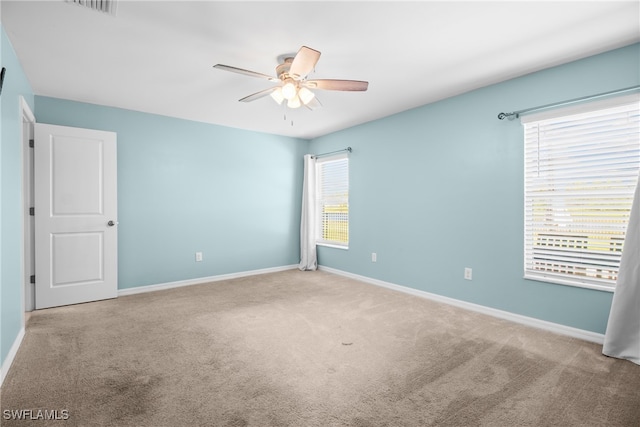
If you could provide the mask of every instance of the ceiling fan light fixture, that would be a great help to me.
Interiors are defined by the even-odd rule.
[[[320,56],[320,52],[303,45],[296,54],[286,54],[278,57],[279,64],[276,68],[276,77],[232,66],[217,63],[214,68],[258,78],[265,79],[278,85],[254,93],[239,100],[241,102],[250,102],[270,95],[276,103],[294,109],[303,105],[311,110],[322,106],[315,94],[313,89],[337,91],[366,91],[368,87],[368,81],[329,79],[321,79],[307,80],[307,76],[313,71]],[[108,0],[65,0],[77,2],[87,2],[110,1]],[[283,104],[286,99],[287,103]]]
[[[305,87],[301,87],[298,93],[298,95],[303,104],[306,105],[310,102],[312,101],[315,96],[315,94],[311,91]]]
[[[293,79],[287,79],[282,87],[281,91],[284,98],[290,101],[291,100],[296,97],[297,93],[297,88],[295,84],[292,80]]]
[[[283,102],[285,98],[282,92],[282,88],[281,87],[277,87],[270,95],[279,105]]]
[[[299,96],[296,95],[291,99],[288,100],[287,107],[292,108],[292,109],[299,108],[301,105],[301,101],[299,97]]]

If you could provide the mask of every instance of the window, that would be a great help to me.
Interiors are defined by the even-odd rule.
[[[635,189],[640,169],[640,103],[637,96],[586,105],[571,109],[523,117],[525,148],[525,278],[612,291],[617,278],[620,259]]]
[[[349,241],[349,160],[347,154],[316,159],[317,211],[317,244],[347,248]]]

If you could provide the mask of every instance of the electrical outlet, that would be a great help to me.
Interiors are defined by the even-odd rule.
[[[377,261],[377,253],[373,252],[371,255],[371,262],[376,263]]]
[[[195,255],[195,260],[196,262],[200,262],[203,261],[203,253],[201,252],[196,252]]]
[[[468,280],[472,280],[472,268],[468,268],[468,267],[464,269],[464,279]]]

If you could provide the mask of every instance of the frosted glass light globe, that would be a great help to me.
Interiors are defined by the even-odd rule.
[[[287,106],[288,107],[293,109],[301,106],[300,98],[297,95],[288,101]]]
[[[293,81],[289,80],[290,81],[286,81],[282,88],[282,95],[283,95],[285,99],[290,100],[294,98],[297,94],[297,88]]]

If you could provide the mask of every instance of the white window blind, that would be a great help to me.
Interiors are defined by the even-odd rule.
[[[523,118],[525,142],[525,278],[606,290],[614,288],[635,188],[640,170],[640,104],[636,98],[615,106],[569,115],[558,113],[552,118],[547,111],[544,119]]]
[[[349,160],[346,154],[322,158],[316,160],[317,176],[317,216],[318,222],[317,243],[331,246],[348,247],[349,239]]]

